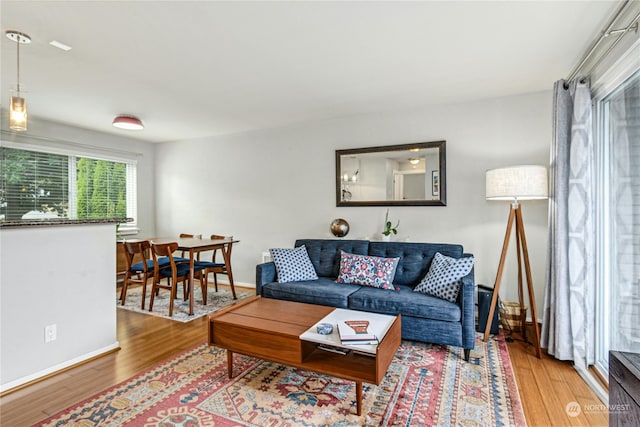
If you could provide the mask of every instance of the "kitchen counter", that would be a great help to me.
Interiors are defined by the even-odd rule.
[[[79,219],[57,218],[47,218],[43,219],[35,219],[13,220],[4,220],[0,221],[0,228],[32,227],[45,227],[63,225],[73,225],[96,224],[123,223],[133,221],[129,218],[90,219]]]

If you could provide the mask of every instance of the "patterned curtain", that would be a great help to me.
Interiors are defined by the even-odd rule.
[[[548,353],[561,360],[572,360],[579,366],[592,365],[594,358],[594,257],[595,253],[594,238],[594,147],[592,135],[592,104],[589,83],[572,82],[566,86],[564,81],[560,80],[554,84],[553,138],[551,149],[548,256],[541,342],[543,347],[548,349]]]

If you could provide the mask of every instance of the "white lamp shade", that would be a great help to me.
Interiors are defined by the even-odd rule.
[[[486,200],[523,200],[548,199],[548,175],[546,166],[532,165],[517,166],[488,170],[486,173]]]

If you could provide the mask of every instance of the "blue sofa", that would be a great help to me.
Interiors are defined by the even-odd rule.
[[[462,347],[467,361],[475,343],[475,288],[473,270],[462,279],[462,286],[456,303],[412,291],[427,273],[434,255],[438,252],[446,256],[456,258],[467,256],[460,245],[356,240],[301,239],[295,242],[295,247],[305,246],[318,276],[317,280],[283,283],[278,283],[275,264],[271,262],[256,265],[256,294],[263,297],[394,315],[402,314],[402,339]],[[335,281],[338,275],[341,250],[350,253],[390,258],[400,257],[393,283],[398,290],[387,290],[350,284],[337,285]]]

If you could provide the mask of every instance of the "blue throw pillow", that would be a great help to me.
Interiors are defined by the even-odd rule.
[[[458,296],[461,284],[461,278],[469,274],[473,267],[474,261],[474,257],[453,258],[445,256],[438,252],[436,252],[428,273],[416,287],[414,291],[419,292],[452,302],[455,302]]]
[[[304,245],[299,247],[291,249],[287,248],[282,248],[270,249],[270,253],[275,265],[277,273],[277,279],[278,283],[283,283],[308,280],[314,280],[319,279],[310,259],[305,246]]]

